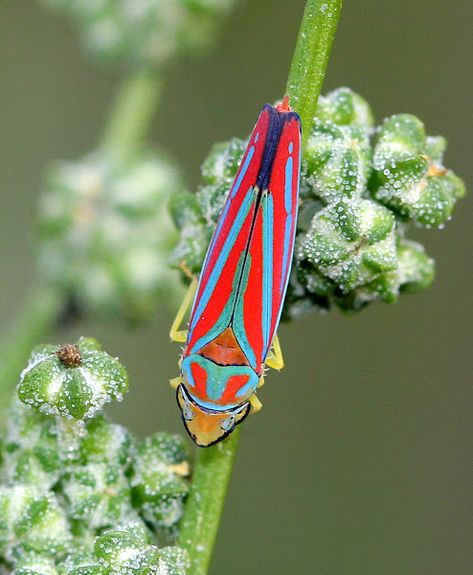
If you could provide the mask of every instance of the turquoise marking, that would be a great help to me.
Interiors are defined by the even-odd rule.
[[[220,316],[214,326],[200,338],[199,338],[190,351],[191,354],[197,352],[208,343],[214,339],[224,331],[230,324],[237,294],[237,290],[244,256],[244,253],[241,253],[239,261],[233,281],[232,288],[229,299],[225,305]]]
[[[273,222],[274,218],[273,199],[271,195],[267,194],[262,199],[263,237],[263,270],[262,279],[263,283],[262,288],[263,299],[262,306],[262,317],[263,341],[265,349],[268,349],[270,344],[269,337],[271,322],[272,306],[273,284]]]
[[[250,188],[239,210],[213,269],[210,275],[201,297],[197,308],[194,313],[192,324],[189,331],[192,331],[209,301],[213,291],[220,276],[223,268],[228,258],[236,239],[247,216],[254,199],[253,189]]]
[[[251,255],[248,253],[240,285],[240,289],[238,295],[238,299],[236,300],[232,323],[233,330],[236,338],[249,363],[255,369],[259,368],[258,367],[255,354],[247,338],[244,322],[244,295],[247,289],[248,279],[251,268]]]
[[[285,169],[285,192],[284,196],[285,200],[285,210],[288,215],[292,209],[292,190],[293,168],[293,158],[289,157],[286,162]]]
[[[292,213],[288,213],[286,217],[285,226],[284,245],[283,264],[280,285],[280,292],[282,293],[287,283],[287,278],[289,254],[290,250],[289,250],[291,238],[292,218]]]
[[[283,260],[283,264],[280,285],[280,292],[282,293],[286,283],[286,278],[289,256],[290,238],[292,223],[292,190],[293,168],[293,158],[289,157],[286,162],[285,169],[285,192],[284,196],[286,216],[285,224],[284,247]],[[289,154],[293,152],[293,144],[291,141],[288,147]]]
[[[259,379],[256,375],[256,383],[254,378],[250,378],[246,384],[235,394],[235,397],[245,399],[249,398],[255,391],[257,386],[259,382]],[[247,375],[245,374],[237,374],[240,375]],[[255,376],[256,374],[253,372]]]
[[[249,380],[238,393],[237,397],[243,399],[249,398],[254,392],[260,379],[253,369],[247,366],[236,366],[234,365],[222,366],[216,364],[210,360],[197,354],[193,354],[185,358],[182,363],[182,371],[186,384],[186,388],[194,401],[199,405],[210,409],[223,410],[238,406],[242,402],[230,403],[223,406],[212,403],[219,401],[227,388],[228,380],[235,375],[240,376],[248,376]],[[188,388],[188,384],[195,389],[195,383],[192,377],[191,368],[191,363],[196,363],[204,369],[207,375],[206,394],[210,401],[203,401],[195,397],[191,389]]]
[[[212,239],[205,258],[203,263],[202,270],[205,269],[207,262],[210,258],[213,252],[214,247],[217,240],[219,236],[221,229],[225,222],[227,214],[231,205],[229,201],[226,201],[223,212],[220,217],[215,231],[214,232]]]
[[[233,188],[231,192],[232,199],[237,193],[245,176],[252,159],[255,152],[255,146],[253,145],[249,150],[247,156],[239,174],[234,184]]]
[[[215,244],[219,236],[221,230],[225,222],[231,203],[228,199],[225,204],[224,209],[219,219],[217,226],[215,230],[203,264],[202,269],[204,269],[213,252]],[[233,198],[238,191],[245,175],[248,169],[250,163],[255,152],[255,148],[253,145],[249,151],[247,157],[239,175],[231,191],[231,197]],[[255,138],[255,144],[259,139],[259,134],[258,132]]]

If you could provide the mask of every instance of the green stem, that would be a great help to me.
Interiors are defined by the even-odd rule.
[[[179,545],[189,552],[191,563],[190,575],[206,575],[210,564],[214,544],[219,525],[229,481],[238,445],[239,429],[237,428],[230,437],[215,446],[200,450],[196,460],[192,484],[180,530]],[[313,119],[342,5],[342,0],[308,0],[306,6],[288,79],[287,90],[291,105],[300,115],[304,126],[310,127]],[[306,128],[303,145],[310,131]]]
[[[303,129],[303,148],[307,140],[315,113],[318,99],[322,86],[342,6],[343,0],[308,0],[306,5],[302,22],[300,29],[289,75],[286,89],[291,105],[301,117]]]
[[[9,401],[12,390],[17,382],[21,371],[25,367],[27,359],[33,346],[41,342],[55,326],[63,305],[63,296],[53,291],[44,290],[35,292],[30,296],[29,300],[23,309],[15,327],[5,336],[0,346],[0,409],[3,410]]]
[[[188,550],[191,560],[191,567],[189,575],[205,575],[208,570],[224,504],[228,485],[233,466],[238,444],[240,429],[236,428],[232,435],[217,445],[199,450],[196,461],[191,488],[185,513],[180,528],[179,545]]]
[[[115,156],[120,160],[128,156],[141,147],[152,124],[152,119],[159,101],[162,89],[162,76],[160,72],[145,69],[136,71],[133,75],[125,79],[124,83],[115,98],[109,120],[101,144],[102,149]]]

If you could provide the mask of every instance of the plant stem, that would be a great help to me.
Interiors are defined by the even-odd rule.
[[[4,338],[0,347],[0,409],[3,410],[8,403],[11,392],[19,377],[20,372],[24,369],[28,357],[33,346],[39,343],[57,323],[58,317],[62,310],[63,300],[61,294],[49,290],[33,291],[21,313],[16,325]]]
[[[138,70],[132,75],[126,79],[115,97],[110,116],[102,141],[101,148],[121,160],[140,148],[152,123],[152,118],[155,112],[162,90],[162,73],[152,70]]]
[[[239,432],[238,427],[230,437],[215,446],[200,450],[196,460],[192,484],[181,525],[179,544],[189,552],[191,563],[190,575],[206,575],[208,570],[224,504],[225,498],[238,444]],[[308,0],[306,6],[289,75],[287,90],[291,104],[301,117],[302,123],[306,126],[304,144],[307,138],[316,107],[326,69],[331,48],[343,0]]]
[[[301,118],[303,128],[302,143],[304,148],[310,131],[327,66],[332,45],[341,11],[343,0],[308,0],[306,5],[302,22],[300,29],[289,75],[286,89],[292,107],[297,111]]]
[[[209,567],[222,512],[239,440],[240,429],[236,428],[232,435],[217,445],[199,450],[196,461],[191,488],[185,514],[180,527],[179,545],[188,550],[191,560],[190,575],[205,575]]]

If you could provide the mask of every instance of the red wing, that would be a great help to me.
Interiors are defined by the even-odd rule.
[[[292,260],[297,216],[300,168],[300,120],[296,114],[288,114],[280,135],[269,180],[268,189],[262,193],[242,277],[241,287],[232,320],[233,329],[242,348],[252,366],[259,366],[264,363],[279,322],[287,286]]]
[[[190,318],[189,331],[185,355],[196,352],[229,324],[231,314],[228,313],[236,295],[235,284],[238,284],[239,264],[246,250],[251,232],[258,192],[253,189],[259,173],[261,161],[264,152],[267,132],[270,121],[270,114],[265,106],[259,117],[251,136],[246,150],[218,222],[207,253],[200,276],[199,283]]]

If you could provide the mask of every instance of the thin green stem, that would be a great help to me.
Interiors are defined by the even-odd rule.
[[[121,160],[140,148],[152,124],[152,119],[160,99],[162,88],[162,73],[152,70],[137,70],[126,79],[115,97],[110,116],[101,144],[102,149],[116,156]]]
[[[206,575],[208,570],[225,500],[228,485],[238,445],[239,429],[236,429],[231,436],[219,444],[199,451],[195,465],[192,484],[180,530],[179,544],[189,552],[191,563],[190,575]],[[308,0],[305,9],[287,85],[287,93],[292,107],[300,114],[305,131],[305,143],[313,119],[342,5],[342,0]]]
[[[289,75],[286,90],[290,100],[290,104],[301,117],[303,129],[303,147],[306,142],[310,132],[310,128],[315,114],[318,98],[320,94],[342,6],[343,0],[308,0],[300,29]]]
[[[12,390],[17,382],[21,371],[25,367],[27,359],[33,346],[41,342],[55,326],[63,305],[63,297],[59,294],[50,290],[34,291],[31,295],[15,325],[5,336],[0,346],[0,409],[3,410],[8,403]]]
[[[191,560],[190,575],[205,575],[208,570],[226,496],[228,486],[238,445],[240,431],[237,427],[232,435],[217,445],[207,448],[200,449],[197,456],[190,494],[180,529],[179,545],[188,550]]]

